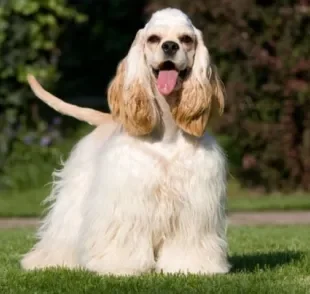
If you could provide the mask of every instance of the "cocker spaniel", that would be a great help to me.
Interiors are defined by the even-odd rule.
[[[98,126],[95,130],[81,140],[75,147],[61,170],[54,173],[54,185],[48,200],[53,203],[38,232],[38,241],[32,250],[23,257],[21,264],[24,269],[30,269],[63,266],[71,268],[80,267],[102,274],[133,275],[152,271],[168,273],[194,273],[203,274],[226,273],[230,268],[227,255],[225,204],[226,196],[226,158],[214,138],[206,133],[206,128],[211,119],[221,114],[224,106],[224,97],[222,84],[211,61],[201,33],[184,13],[176,9],[168,8],[155,12],[143,29],[139,30],[127,56],[120,63],[108,90],[108,101],[112,115],[68,104],[44,90],[33,76],[29,76],[29,83],[37,96],[58,111]]]

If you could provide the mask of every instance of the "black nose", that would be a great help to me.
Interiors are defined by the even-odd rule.
[[[169,55],[173,55],[178,51],[179,47],[179,45],[175,42],[171,41],[167,41],[162,44],[162,50],[163,50],[165,54]]]

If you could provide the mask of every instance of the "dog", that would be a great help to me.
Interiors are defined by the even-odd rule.
[[[126,57],[119,64],[115,75],[108,88],[108,101],[111,114],[106,114],[95,110],[82,108],[66,103],[43,89],[33,76],[28,76],[29,83],[36,96],[58,111],[94,125],[96,128],[76,145],[61,170],[55,171],[52,191],[47,200],[50,204],[50,210],[43,220],[38,232],[38,240],[32,249],[22,257],[21,266],[27,270],[54,267],[83,268],[104,275],[137,275],[150,272],[194,274],[213,274],[229,272],[228,249],[226,234],[226,156],[214,138],[207,131],[207,126],[223,113],[225,98],[224,87],[211,60],[200,30],[195,27],[187,15],[178,9],[167,8],[154,13],[144,27],[138,31]]]

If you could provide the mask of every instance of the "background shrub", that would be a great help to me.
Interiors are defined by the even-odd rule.
[[[178,0],[155,0],[145,10],[149,13],[160,7],[172,6],[179,7],[190,15],[196,25],[203,31],[206,43],[226,85],[228,96],[225,115],[214,131],[224,136],[226,148],[234,165],[233,173],[247,186],[269,191],[277,189],[284,190],[301,189],[310,190],[310,97],[309,86],[310,64],[310,47],[309,43],[310,27],[309,17],[310,11],[310,2],[302,0],[298,1],[233,0],[198,0],[194,1]]]
[[[50,0],[46,1],[32,0],[19,0],[11,2],[5,1],[0,7],[0,29],[3,36],[0,57],[8,62],[0,64],[1,91],[0,96],[2,107],[0,111],[0,127],[2,148],[0,154],[0,189],[7,188],[21,189],[39,187],[50,181],[52,169],[59,167],[60,157],[65,158],[73,144],[90,128],[72,119],[60,116],[34,97],[25,81],[26,73],[33,72],[46,88],[70,103],[101,109],[107,111],[106,94],[106,87],[116,69],[116,65],[126,54],[137,29],[143,25],[143,10],[146,2],[139,0],[132,2],[125,0],[88,0],[84,1],[64,0]],[[10,71],[10,76],[1,75],[2,71]],[[19,56],[18,61],[14,56]]]
[[[59,69],[62,75],[58,83],[58,94],[71,102],[80,105],[85,105],[100,109],[107,111],[106,88],[115,73],[117,64],[127,53],[134,37],[138,29],[144,25],[144,19],[143,10],[145,6],[145,0],[137,0],[133,1],[123,0],[94,0],[82,1],[68,0],[69,4],[88,17],[88,21],[78,26],[72,22],[67,28],[62,35],[59,44],[62,54],[59,61]]]
[[[212,57],[226,86],[228,96],[225,114],[213,130],[228,154],[232,174],[245,186],[263,191],[281,190],[288,191],[297,189],[310,190],[310,95],[309,91],[310,55],[309,37],[310,33],[310,5],[308,0],[291,1],[239,0],[136,0],[85,0],[81,1],[65,0],[18,0],[14,1],[2,1],[0,8],[0,102],[0,170],[2,174],[0,185],[24,187],[30,181],[34,184],[36,178],[45,174],[44,180],[49,179],[51,169],[64,151],[69,150],[76,138],[70,134],[75,133],[78,123],[63,117],[61,123],[55,113],[36,100],[25,84],[25,73],[30,71],[35,73],[47,88],[71,103],[107,111],[106,88],[115,71],[117,64],[126,54],[135,34],[154,10],[168,6],[180,8],[189,14],[196,26],[202,30]],[[23,170],[33,162],[32,177],[17,176],[16,170]],[[34,157],[46,165],[46,173],[35,168]],[[84,21],[83,15],[87,15],[88,21]],[[32,152],[27,144],[33,144]],[[38,185],[43,183],[38,179]]]
[[[57,41],[68,20],[77,23],[82,21],[86,18],[67,6],[65,0],[49,0],[45,1],[35,0],[15,0],[13,1],[1,1],[0,11],[0,97],[0,188],[13,185],[8,174],[4,174],[11,156],[16,151],[21,157],[25,155],[20,147],[26,144],[43,147],[41,149],[36,147],[36,152],[47,152],[46,148],[51,142],[60,139],[60,134],[57,130],[57,121],[53,129],[49,129],[47,122],[40,117],[37,101],[26,84],[26,74],[32,72],[47,86],[51,86],[58,78],[57,65],[60,53],[57,47]],[[19,165],[19,162],[15,155],[14,164]]]

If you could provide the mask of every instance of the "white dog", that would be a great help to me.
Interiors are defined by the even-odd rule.
[[[80,267],[103,274],[132,275],[154,271],[168,273],[193,273],[208,274],[228,272],[230,267],[227,254],[225,204],[226,196],[226,158],[213,138],[206,134],[206,127],[211,118],[222,113],[224,105],[223,87],[211,62],[200,31],[195,28],[188,17],[179,10],[168,8],[154,13],[145,27],[138,32],[126,58],[119,65],[115,77],[109,86],[108,99],[113,119],[109,115],[67,104],[43,89],[33,77],[29,77],[30,84],[37,96],[59,111],[98,126],[95,130],[77,144],[61,171],[55,172],[54,186],[49,199],[53,204],[38,233],[39,240],[32,250],[23,257],[21,264],[24,269],[44,268],[53,266]]]

